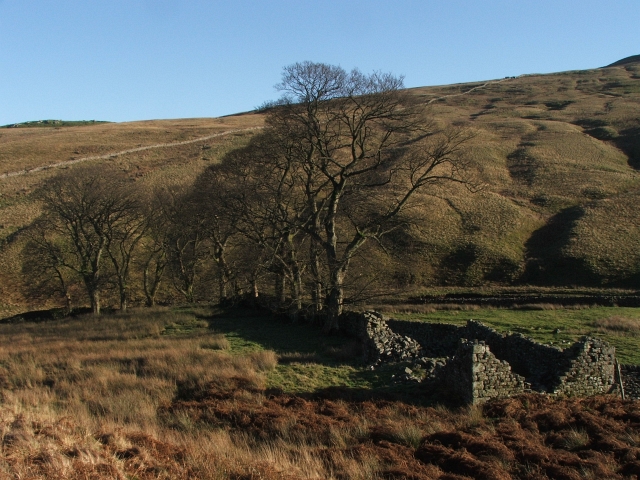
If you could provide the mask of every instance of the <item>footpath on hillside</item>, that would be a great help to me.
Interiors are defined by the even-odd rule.
[[[173,147],[205,141],[210,139],[227,135],[255,130],[263,129],[265,127],[249,127],[251,128],[229,130],[227,131],[193,139],[179,142],[150,145],[96,156],[91,156],[74,159],[56,163],[18,171],[0,174],[0,179],[4,179],[12,177],[20,176],[38,172],[93,160],[100,160],[111,159],[123,155],[136,152],[153,149]]]

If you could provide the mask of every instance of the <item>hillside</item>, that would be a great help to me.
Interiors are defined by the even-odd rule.
[[[467,152],[478,170],[484,189],[473,194],[462,188],[447,196],[425,195],[414,225],[387,239],[392,258],[381,256],[380,266],[387,286],[414,292],[436,284],[476,286],[491,284],[573,285],[636,288],[640,279],[640,220],[637,210],[640,180],[640,64],[625,61],[620,66],[543,75],[527,75],[488,82],[417,88],[409,90],[439,122],[463,126],[475,134]],[[39,207],[33,200],[33,191],[62,168],[74,168],[76,162],[113,162],[126,171],[143,186],[187,182],[230,149],[245,143],[265,119],[259,113],[212,119],[169,120],[40,128],[0,129],[0,314],[24,309],[29,301],[18,294],[20,231],[38,216]]]
[[[627,57],[626,57],[611,64],[606,67],[611,67],[622,66],[633,63],[640,63],[640,55],[635,55]]]

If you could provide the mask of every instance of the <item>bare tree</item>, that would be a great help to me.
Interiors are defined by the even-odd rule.
[[[163,217],[162,224],[166,226],[165,236],[163,240],[167,260],[167,264],[175,289],[182,294],[189,303],[195,301],[195,286],[204,263],[211,253],[207,240],[207,227],[205,215],[193,204],[188,187],[177,186],[157,192],[157,207],[161,210],[157,213]]]
[[[146,299],[145,305],[152,308],[156,302],[156,297],[162,281],[167,266],[168,234],[169,229],[168,220],[164,214],[160,204],[160,199],[157,197],[147,203],[143,209],[148,226],[145,237],[142,238],[142,251],[141,255],[143,259],[141,265],[143,277],[143,289]]]
[[[225,170],[218,165],[213,165],[207,169],[196,179],[189,197],[189,201],[193,207],[204,220],[205,234],[210,244],[211,256],[217,268],[218,286],[218,295],[221,302],[230,296],[229,286],[235,277],[235,270],[229,259],[229,253],[233,246],[233,238],[238,232],[236,226],[237,215],[233,208],[229,205],[232,180]]]
[[[128,304],[130,272],[133,256],[141,240],[146,234],[150,227],[150,218],[145,215],[140,199],[141,195],[128,185],[117,185],[110,191],[110,195],[117,197],[117,203],[114,203],[114,213],[108,216],[103,225],[96,225],[97,229],[103,228],[106,239],[106,251],[113,265],[119,293],[120,311],[126,311]]]
[[[48,297],[59,295],[63,297],[67,312],[71,311],[72,306],[71,285],[73,281],[71,277],[72,272],[66,266],[68,260],[60,239],[50,234],[53,230],[48,219],[40,217],[26,230],[27,242],[22,252],[22,273],[25,280],[26,290],[32,295],[44,295]]]
[[[50,234],[64,240],[59,245],[58,257],[61,265],[77,273],[83,281],[94,314],[99,314],[101,306],[100,294],[105,281],[103,259],[110,246],[112,226],[122,222],[129,210],[128,200],[119,195],[118,183],[123,181],[122,175],[114,169],[93,166],[73,169],[54,177],[40,192],[40,197],[43,203],[43,217],[48,224]]]
[[[260,269],[267,271],[275,276],[275,291],[281,307],[286,304],[286,283],[291,286],[291,300],[298,309],[302,307],[304,262],[300,258],[300,250],[305,234],[296,220],[299,209],[304,206],[304,197],[300,195],[294,170],[300,166],[293,161],[288,151],[289,145],[276,140],[270,132],[254,136],[248,146],[231,152],[223,158],[222,163],[208,169],[200,178],[198,192],[209,192],[206,198],[216,198],[216,218],[226,218],[227,225],[262,250]]]
[[[344,304],[344,281],[354,254],[367,240],[381,237],[394,227],[394,220],[409,204],[415,193],[433,185],[449,182],[468,182],[468,164],[460,154],[469,135],[454,129],[441,129],[419,109],[415,107],[402,89],[402,78],[380,73],[365,75],[356,70],[348,73],[339,67],[309,62],[295,64],[285,68],[279,89],[284,92],[283,106],[270,110],[267,122],[277,139],[286,144],[291,157],[298,165],[295,182],[306,197],[306,208],[298,210],[296,222],[323,252],[328,276],[328,290],[326,332],[338,328],[337,320]]]

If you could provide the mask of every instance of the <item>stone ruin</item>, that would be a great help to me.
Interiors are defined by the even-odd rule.
[[[425,371],[425,376],[420,379],[412,376],[413,370],[407,366],[404,379],[424,382],[445,392],[458,401],[469,404],[478,404],[493,398],[502,398],[525,392],[537,392],[561,396],[587,396],[617,391],[615,348],[598,339],[586,337],[564,349],[539,343],[519,333],[502,334],[477,321],[469,320],[465,326],[425,323],[388,319],[376,312],[347,312],[341,318],[341,328],[345,334],[357,338],[362,345],[365,359],[373,368],[387,361],[409,362]]]

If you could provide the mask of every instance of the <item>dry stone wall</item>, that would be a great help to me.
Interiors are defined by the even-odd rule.
[[[366,312],[362,313],[348,312],[341,317],[341,324],[343,332],[358,339],[361,343],[365,362],[373,364],[378,364],[384,361],[401,361],[419,358],[423,354],[421,346],[416,340],[392,331],[382,314],[375,312]]]
[[[374,366],[385,361],[412,361],[427,369],[427,383],[434,388],[444,389],[465,403],[480,403],[491,398],[501,398],[528,391],[570,396],[584,396],[612,392],[615,388],[615,348],[602,341],[585,337],[566,349],[541,344],[520,334],[502,334],[485,325],[471,320],[464,326],[391,320],[376,312],[355,313],[350,311],[341,318],[341,324],[344,332],[359,339],[362,343],[365,359]]]
[[[636,365],[621,365],[621,369],[623,385],[626,398],[640,399],[640,366]]]
[[[600,340],[586,337],[582,337],[581,341],[568,348],[563,352],[565,355],[564,364],[559,365],[559,368],[563,368],[553,389],[553,393],[576,396],[586,396],[609,392],[615,385],[615,348]]]
[[[512,372],[509,363],[498,359],[484,342],[461,339],[455,354],[438,375],[441,385],[463,402],[474,404],[481,403],[492,398],[503,398],[529,390],[530,386],[523,377]]]

